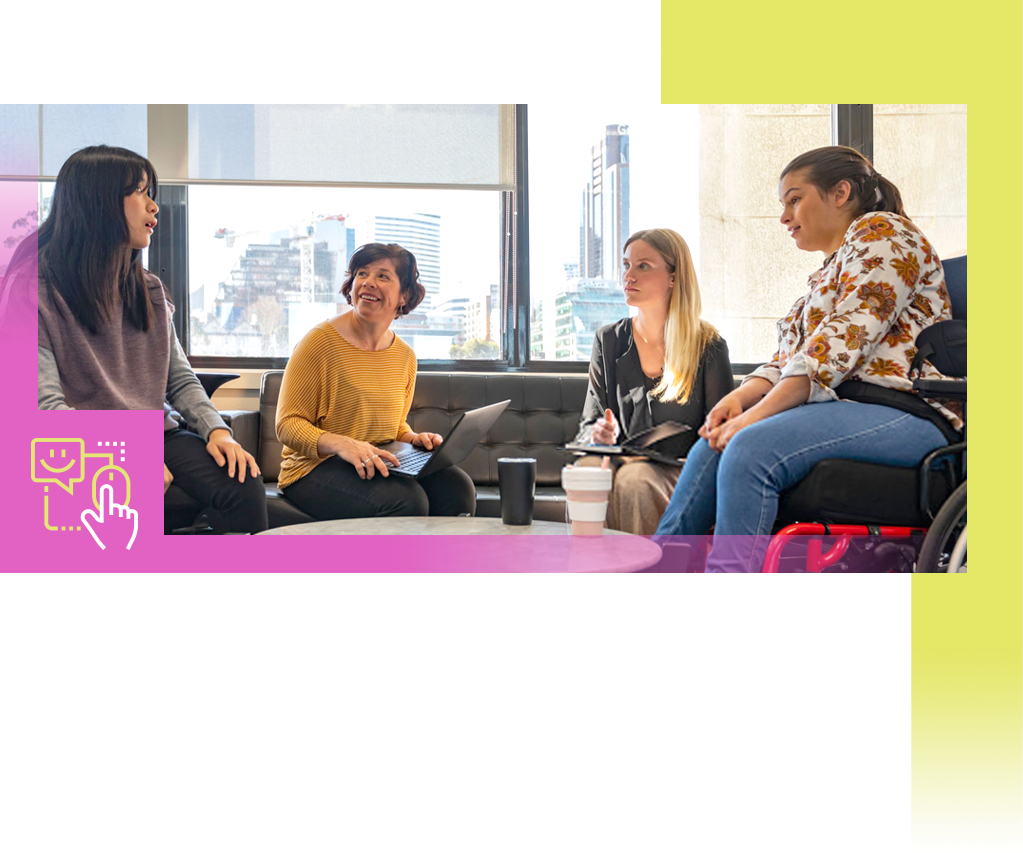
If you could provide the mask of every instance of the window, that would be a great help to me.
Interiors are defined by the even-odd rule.
[[[499,304],[501,192],[495,191],[373,189],[325,187],[274,187],[193,185],[188,188],[188,290],[189,354],[196,357],[287,358],[301,337],[317,323],[351,309],[340,292],[349,258],[358,246],[368,242],[398,243],[414,253],[427,297],[412,313],[394,322],[392,328],[414,349],[419,359],[502,359]]]
[[[192,105],[168,118],[173,126],[187,125],[187,174],[179,177],[181,209],[187,212],[187,238],[164,235],[169,253],[177,250],[183,271],[174,285],[181,301],[187,286],[188,324],[185,336],[190,357],[208,365],[220,357],[261,366],[281,363],[311,326],[349,308],[340,291],[349,259],[357,247],[368,242],[395,242],[414,253],[427,297],[411,314],[395,321],[394,328],[424,361],[494,361],[504,359],[500,303],[505,197],[514,190],[514,106],[498,105]]]
[[[422,306],[394,326],[426,363],[453,369],[585,370],[596,328],[627,315],[619,281],[622,244],[634,230],[669,226],[684,235],[694,256],[705,315],[724,335],[738,371],[769,358],[775,347],[775,324],[797,298],[821,258],[795,250],[778,221],[777,175],[792,156],[839,139],[863,145],[878,167],[902,189],[908,210],[945,258],[966,249],[966,105],[665,105],[630,102],[528,107],[528,144],[521,105],[0,105],[0,178],[53,176],[67,155],[83,145],[101,142],[147,151],[159,168],[162,212],[150,259],[175,295],[180,335],[199,366],[280,366],[306,329],[348,307],[338,293],[348,259],[356,246],[374,240],[404,243],[416,254],[428,296]],[[17,212],[24,224],[0,250],[0,266],[35,221]],[[40,185],[44,211],[51,189]]]
[[[538,360],[589,360],[595,330],[628,314],[620,286],[623,244],[634,231],[665,226],[681,233],[691,250],[700,284],[704,315],[727,339],[733,363],[759,363],[770,357],[776,346],[776,323],[800,293],[816,260],[793,249],[778,221],[777,178],[784,165],[799,153],[831,142],[831,105],[646,105],[634,103],[529,108],[531,358]]]

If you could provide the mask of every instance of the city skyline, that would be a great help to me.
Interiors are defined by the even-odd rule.
[[[442,270],[445,253],[442,232],[443,216],[435,213],[363,213],[305,214],[288,228],[268,232],[219,228],[213,233],[235,256],[225,280],[193,286],[192,318],[197,339],[211,347],[226,346],[236,354],[252,355],[250,348],[258,344],[272,356],[286,356],[306,327],[316,322],[319,315],[347,309],[337,293],[354,246],[369,242],[395,242],[415,253],[426,296],[416,312],[395,322],[395,327],[422,358],[443,358],[453,356],[456,348],[472,340],[501,341],[497,281],[475,282],[468,297],[446,286]],[[579,152],[579,161],[588,165],[580,214],[578,263],[565,262],[560,284],[548,283],[541,298],[549,303],[547,314],[538,308],[532,316],[531,352],[538,358],[585,359],[595,329],[628,313],[618,282],[618,260],[630,227],[630,141],[628,124],[604,123],[602,136]],[[472,315],[474,331],[466,335],[466,320]]]
[[[264,235],[220,229],[213,235],[235,253],[235,262],[224,281],[192,288],[190,314],[193,342],[198,351],[216,355],[284,357],[311,326],[329,316],[351,310],[340,293],[349,260],[357,246],[369,242],[398,243],[414,253],[426,295],[415,311],[394,321],[394,330],[423,358],[451,358],[456,348],[470,343],[482,332],[495,346],[483,350],[491,357],[499,357],[500,312],[496,308],[498,285],[492,282],[477,295],[440,298],[441,216],[434,214],[389,215],[379,214],[349,216],[337,214],[329,216],[318,215],[310,222],[299,222],[290,228],[271,232],[261,243],[253,240]]]
[[[628,125],[608,124],[600,140],[589,148],[589,178],[583,191],[580,218],[578,264],[564,264],[566,279],[559,288],[534,298],[531,312],[530,351],[532,357],[547,360],[588,360],[594,335],[599,328],[628,314],[619,277],[619,260],[629,233],[630,207],[630,166]]]
[[[589,179],[584,190],[580,220],[579,277],[590,278],[617,279],[625,241],[629,235],[630,182],[629,141],[628,125],[612,124],[606,126],[605,133],[598,143],[591,148],[590,157],[591,166]]]
[[[575,105],[554,110],[531,106],[531,140],[543,139],[542,153],[530,152],[530,260],[532,308],[547,293],[561,291],[567,278],[580,275],[579,196],[592,172],[591,153],[596,136],[606,133],[608,117],[629,124],[630,228],[669,225],[685,235],[698,265],[699,229],[683,223],[697,220],[695,161],[684,153],[698,148],[698,135],[692,132],[696,116],[694,105],[649,105],[632,103],[618,107]],[[289,230],[284,225],[363,210],[439,212],[443,247],[438,298],[441,303],[463,296],[478,297],[489,285],[499,281],[499,195],[476,191],[373,189],[333,187],[318,188],[193,185],[189,189],[189,278],[193,304],[204,304],[219,282],[226,280],[247,242],[264,242]],[[692,194],[683,198],[662,192],[663,182],[650,179],[669,163],[678,181],[691,169]],[[225,228],[246,236],[233,251],[225,251],[226,241],[213,239],[214,232]],[[572,145],[572,164],[563,155],[566,145]],[[659,212],[671,209],[674,219],[663,220]],[[559,231],[547,226],[556,221]]]

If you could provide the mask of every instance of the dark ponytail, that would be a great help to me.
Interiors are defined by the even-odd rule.
[[[781,178],[794,171],[805,171],[807,180],[823,194],[831,192],[842,179],[848,181],[851,188],[851,197],[857,216],[870,212],[888,211],[908,219],[899,190],[892,182],[875,171],[869,160],[854,148],[843,146],[828,146],[809,151],[793,159],[782,172]]]

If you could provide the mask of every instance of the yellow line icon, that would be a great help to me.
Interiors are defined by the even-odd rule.
[[[86,453],[84,440],[79,438],[38,438],[31,441],[31,482],[47,484],[53,483],[73,495],[75,484],[83,482],[85,478],[85,460],[91,458],[104,460],[106,464],[93,475],[90,495],[93,506],[100,512],[99,518],[103,519],[103,486],[112,494],[108,502],[125,510],[129,507],[131,496],[131,482],[128,473],[113,462],[114,453]],[[49,517],[49,485],[45,485],[43,499],[43,521],[45,530],[56,532],[81,532],[82,527],[74,525],[58,526],[51,523]],[[123,490],[123,503],[113,502],[113,495]],[[119,486],[117,480],[123,480],[123,485]]]
[[[31,443],[31,481],[38,483],[54,483],[73,495],[74,484],[84,480],[84,461],[86,456],[84,440],[76,438],[36,438]]]

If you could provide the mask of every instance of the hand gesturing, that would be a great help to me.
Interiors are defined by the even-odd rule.
[[[591,443],[601,445],[614,445],[617,441],[620,432],[620,428],[616,418],[611,409],[606,409],[603,418],[596,421],[593,425],[591,435]]]
[[[81,516],[82,522],[100,548],[106,551],[106,546],[100,537],[100,531],[108,542],[120,542],[127,538],[126,550],[130,550],[137,534],[138,518],[136,511],[128,507],[114,502],[112,486],[107,484],[100,487],[99,514],[90,508],[82,511]]]

